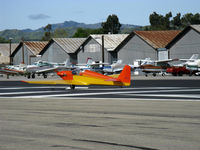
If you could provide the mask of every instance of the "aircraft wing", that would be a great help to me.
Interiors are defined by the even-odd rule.
[[[185,62],[194,62],[196,60],[194,59],[179,59],[180,61]]]
[[[104,65],[108,65],[110,63],[94,63],[90,64],[87,65],[91,66]]]
[[[165,72],[165,70],[163,69],[146,69],[142,70],[142,72],[149,73],[154,73]]]
[[[81,81],[79,81],[75,80],[77,81],[71,80],[36,80],[34,81],[21,81],[23,82],[33,84],[58,84],[69,85],[73,85],[71,84],[76,85],[89,85],[89,83],[79,80]]]
[[[21,81],[23,82],[33,84],[66,84],[65,80],[37,80],[33,81]]]
[[[159,60],[155,61],[156,63],[161,62],[167,62],[178,61],[180,59],[168,59],[164,60]]]
[[[76,68],[70,67],[60,66],[58,67],[48,68],[44,69],[36,70],[36,73],[46,73],[55,72],[57,70],[66,70],[71,69],[69,70],[74,69]]]
[[[188,59],[178,59],[181,61],[187,62],[188,61],[192,62],[197,59],[198,59],[199,55],[200,54],[194,54]]]
[[[13,70],[5,69],[0,69],[0,72],[4,74],[8,74],[9,76],[9,74],[13,75],[24,74],[24,71]]]
[[[53,72],[58,68],[48,68],[46,69],[36,70],[36,73],[44,73],[49,72]]]
[[[1,68],[0,73],[7,74],[13,74],[14,75],[18,73],[16,72],[7,71],[2,69]]]

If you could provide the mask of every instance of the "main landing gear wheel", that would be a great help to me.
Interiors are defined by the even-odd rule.
[[[45,74],[42,75],[44,76],[42,77],[47,78],[47,75]]]
[[[35,78],[35,74],[32,74],[32,78]]]

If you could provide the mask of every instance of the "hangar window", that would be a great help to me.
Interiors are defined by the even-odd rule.
[[[101,50],[99,49],[97,44],[90,44],[86,50],[86,52],[99,52]]]

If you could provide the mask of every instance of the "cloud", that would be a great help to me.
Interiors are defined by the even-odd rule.
[[[29,15],[28,18],[32,20],[41,20],[51,18],[50,16],[43,14],[31,14],[33,15]]]

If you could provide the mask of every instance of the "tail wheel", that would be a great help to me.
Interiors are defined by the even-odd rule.
[[[70,89],[73,90],[75,89],[75,85],[70,85]]]

